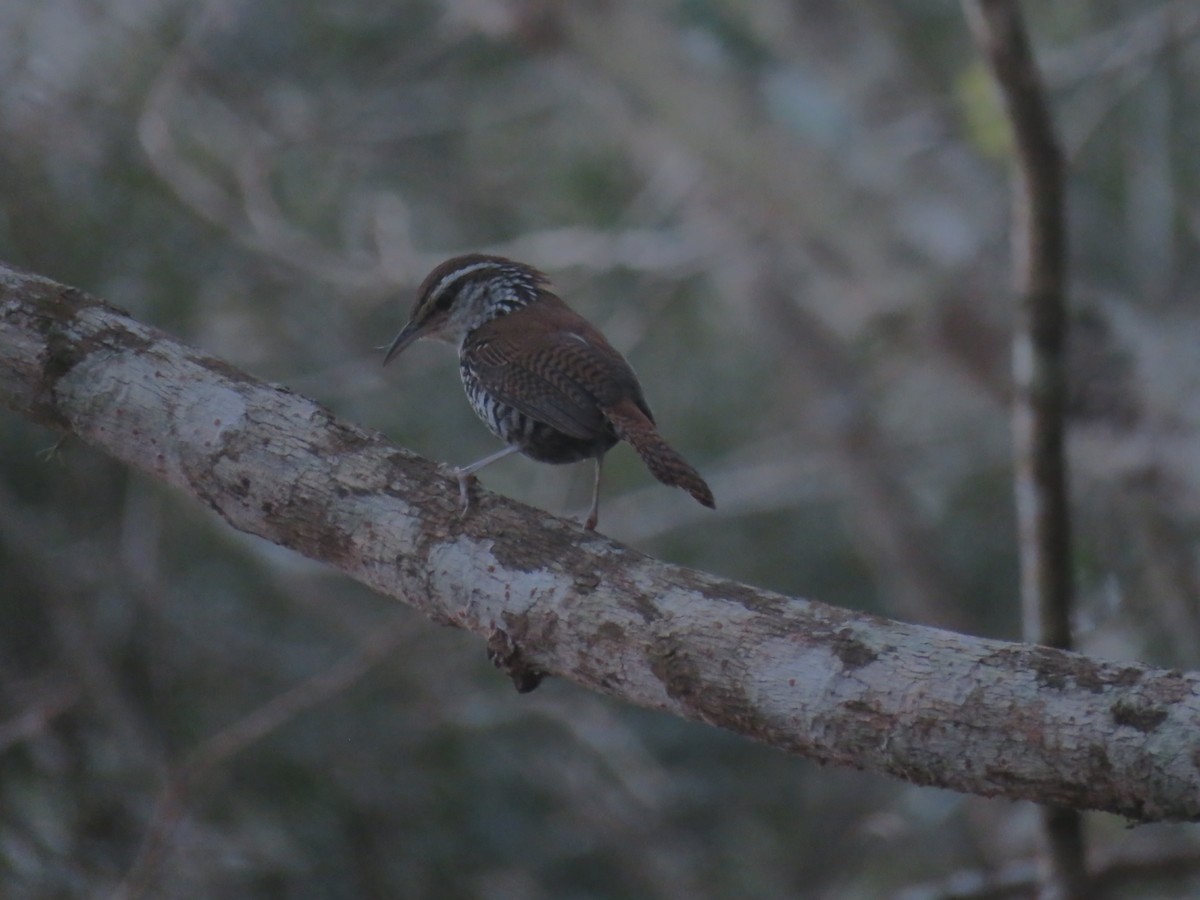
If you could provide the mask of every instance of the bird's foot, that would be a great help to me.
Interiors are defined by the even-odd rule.
[[[598,487],[598,478],[597,481],[597,491],[594,493],[592,503],[584,520],[583,525],[584,530],[589,531],[595,531],[598,523],[599,506]]]
[[[449,473],[457,480],[459,488],[459,496],[461,504],[460,519],[465,518],[471,507],[471,487],[479,481],[473,473],[457,468],[452,468]]]

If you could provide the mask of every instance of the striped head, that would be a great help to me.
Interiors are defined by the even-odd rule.
[[[426,338],[461,344],[466,335],[490,320],[522,308],[536,299],[542,286],[547,283],[546,276],[532,267],[498,256],[472,254],[452,258],[438,265],[424,280],[417,293],[417,299],[408,322],[389,346],[384,361],[385,365],[416,340]]]

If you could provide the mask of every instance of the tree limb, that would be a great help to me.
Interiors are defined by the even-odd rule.
[[[1106,662],[1048,648],[981,639],[891,621],[765,591],[655,560],[543,512],[485,493],[467,517],[459,519],[456,484],[435,465],[329,413],[311,400],[253,378],[77,290],[0,265],[0,401],[30,419],[70,433],[207,503],[235,527],[328,563],[440,621],[492,639],[499,633],[535,668],[639,705],[717,725],[804,757],[967,792],[1104,810],[1141,820],[1200,820],[1200,675]]]

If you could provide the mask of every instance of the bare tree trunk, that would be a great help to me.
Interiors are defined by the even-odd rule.
[[[1056,649],[980,639],[891,621],[761,590],[655,560],[537,510],[485,493],[467,517],[460,519],[455,481],[435,466],[285,389],[268,385],[76,290],[0,266],[0,402],[35,421],[63,430],[205,502],[235,527],[322,560],[437,620],[478,633],[518,679],[554,674],[639,705],[717,725],[798,755],[970,793],[1105,810],[1142,820],[1200,820],[1200,675],[1099,661]]]
[[[1064,448],[1064,412],[1066,392],[1066,226],[1063,160],[1017,0],[966,0],[964,7],[976,41],[1001,92],[1012,127],[1016,160],[1012,240],[1018,309],[1014,337],[1013,364],[1014,380],[1013,421],[1023,629],[1027,641],[1070,650],[1073,585],[1067,466]],[[1077,810],[1050,806],[1042,811],[1046,869],[1042,895],[1048,898],[1084,898],[1088,892],[1082,822]]]

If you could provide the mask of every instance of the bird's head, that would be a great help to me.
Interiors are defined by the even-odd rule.
[[[488,321],[521,308],[534,300],[547,280],[543,274],[530,266],[501,257],[478,254],[471,254],[452,258],[438,265],[422,282],[408,322],[387,348],[384,361],[385,366],[415,340],[424,338],[440,340],[461,344],[466,335]]]

